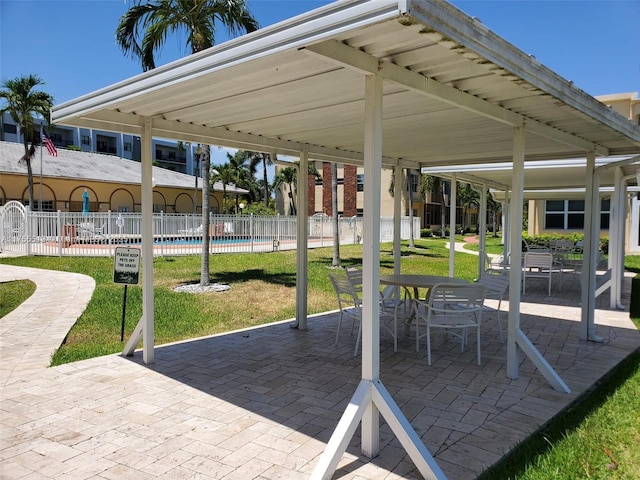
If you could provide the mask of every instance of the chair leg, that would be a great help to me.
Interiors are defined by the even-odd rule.
[[[356,343],[354,351],[354,357],[356,357],[358,352],[359,347],[362,335],[362,321],[360,321],[358,329],[358,331]]]
[[[431,358],[431,346],[430,329],[428,324],[426,328],[427,332],[426,336],[427,338],[427,361],[429,367],[432,363]]]
[[[499,302],[497,311],[496,312],[500,338],[501,343],[504,343],[502,327],[501,325],[500,312],[501,302]]]
[[[339,344],[338,343],[340,331],[342,323],[343,317],[342,311],[341,310],[340,315],[337,330],[336,334],[335,345]]]
[[[481,363],[481,346],[480,341],[481,343],[480,333],[480,329],[479,324],[476,328],[477,334],[477,363],[480,367]]]

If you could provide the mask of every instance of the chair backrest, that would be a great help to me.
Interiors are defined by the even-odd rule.
[[[573,240],[563,239],[559,239],[552,242],[551,245],[552,252],[561,253],[572,253],[575,246]]]
[[[346,268],[346,277],[349,282],[353,288],[358,294],[361,298],[362,294],[363,273],[361,269],[357,268]]]
[[[484,285],[478,283],[466,284],[449,284],[444,283],[434,285],[430,291],[428,301],[429,307],[434,314],[439,316],[444,315],[458,316],[462,313],[472,313],[482,311],[486,289]]]
[[[339,275],[333,272],[329,272],[329,279],[336,293],[339,305],[342,310],[344,304],[351,306],[360,306],[361,302],[360,296],[346,276]]]
[[[537,268],[550,269],[553,264],[553,257],[551,253],[545,252],[527,252],[524,256],[524,268]]]
[[[475,283],[485,286],[485,293],[486,297],[497,299],[502,299],[506,291],[509,284],[509,277],[506,275],[485,272]]]

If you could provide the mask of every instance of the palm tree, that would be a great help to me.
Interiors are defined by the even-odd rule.
[[[251,167],[255,173],[257,169],[258,164],[262,164],[263,174],[263,187],[264,185],[263,198],[265,207],[269,207],[269,201],[270,197],[269,186],[267,171],[267,166],[274,165],[270,155],[265,153],[259,152],[248,152],[251,165]]]
[[[465,224],[464,227],[469,227],[470,222],[469,215],[469,209],[473,207],[479,206],[480,196],[479,192],[467,183],[464,187],[458,190],[458,197],[463,208],[463,220]]]
[[[35,121],[34,116],[40,116],[48,122],[53,102],[53,97],[47,93],[33,88],[45,84],[37,75],[28,75],[5,81],[0,92],[0,99],[4,99],[6,104],[0,109],[0,118],[7,111],[15,123],[19,126],[23,139],[24,155],[19,159],[19,163],[24,163],[27,167],[29,203],[29,208],[33,210],[34,202],[33,174],[31,160],[35,154],[35,146],[39,140],[34,127]]]
[[[276,175],[271,189],[280,189],[285,185],[289,185],[289,190],[288,195],[290,199],[290,215],[296,215],[296,208],[295,201],[297,186],[297,176],[298,168],[295,166],[288,166],[280,170]],[[322,178],[315,166],[315,162],[308,162],[308,175],[313,175],[317,179]],[[294,163],[299,166],[299,160]]]
[[[122,16],[116,31],[116,41],[125,53],[140,60],[144,71],[155,68],[155,53],[163,47],[169,33],[186,33],[186,44],[193,54],[211,47],[215,44],[216,21],[225,26],[231,35],[258,30],[258,24],[249,11],[245,0],[154,0],[150,1],[136,0],[135,4]],[[209,285],[209,195],[210,151],[208,146],[202,146],[200,158],[203,172],[202,202],[203,232],[202,265],[200,285]]]
[[[222,209],[221,213],[226,213],[227,199],[227,185],[235,182],[236,174],[235,170],[230,163],[224,163],[226,164],[214,165],[211,168],[211,176],[210,180],[212,184],[215,182],[221,182],[223,189],[223,196]]]

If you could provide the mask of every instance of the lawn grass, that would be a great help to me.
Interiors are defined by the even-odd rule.
[[[17,280],[19,281],[5,282],[0,282],[0,319],[16,308],[34,293],[36,288],[35,283],[29,280]]]
[[[154,259],[154,295],[155,339],[158,345],[287,319],[295,316],[296,251],[286,251],[260,254],[225,254],[212,256],[210,263],[211,282],[230,284],[231,289],[225,292],[197,294],[173,291],[177,285],[199,281],[200,256],[168,257]],[[94,294],[86,310],[70,331],[64,343],[53,356],[51,365],[56,365],[122,351],[123,345],[120,340],[124,286],[112,283],[113,259],[93,257],[20,257],[3,259],[2,263],[87,274],[97,281]],[[332,247],[327,247],[308,251],[308,313],[312,314],[336,309],[335,295],[328,279],[328,270],[332,262]],[[415,248],[411,249],[403,242],[401,256],[402,272],[448,275],[448,251],[445,241],[438,239],[421,239],[415,241]],[[125,340],[130,336],[141,315],[142,286],[128,286],[125,325]],[[477,257],[463,254],[456,256],[456,275],[471,280],[477,275]],[[341,246],[340,255],[343,266],[361,265],[362,245]],[[381,244],[380,261],[382,274],[393,272],[392,244]]]

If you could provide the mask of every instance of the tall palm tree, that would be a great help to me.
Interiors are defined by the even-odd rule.
[[[464,187],[458,190],[458,197],[463,208],[463,220],[465,224],[464,227],[469,227],[470,222],[469,215],[469,210],[474,207],[478,207],[480,199],[480,193],[469,184],[467,183]]]
[[[256,165],[251,158],[251,152],[243,150],[239,150],[233,155],[227,153],[228,162],[231,168],[234,172],[234,176],[233,183],[238,187],[249,190],[251,198],[253,199],[253,194],[252,190],[255,190],[255,182],[254,176],[256,172]],[[236,197],[235,213],[238,213],[238,197]]]
[[[44,85],[43,81],[37,75],[27,75],[4,81],[0,93],[0,99],[4,99],[5,103],[0,110],[0,117],[8,112],[15,124],[19,126],[23,138],[24,154],[18,161],[27,165],[29,204],[31,210],[34,205],[34,195],[33,174],[31,161],[35,154],[35,146],[39,139],[34,128],[35,122],[34,116],[40,116],[48,123],[53,102],[53,96],[43,91],[33,89],[39,85]]]
[[[224,25],[231,34],[235,34],[254,31],[258,28],[258,24],[249,11],[245,0],[136,0],[134,5],[122,16],[116,31],[116,41],[125,53],[140,60],[144,71],[155,68],[155,54],[165,43],[169,33],[186,33],[186,44],[194,54],[213,46],[215,42],[216,22]],[[210,151],[208,146],[202,146],[200,158],[203,172],[202,201],[203,232],[202,261],[200,285],[209,285],[209,195]]]
[[[226,213],[227,201],[227,185],[235,182],[236,174],[235,170],[230,163],[224,163],[226,164],[214,165],[211,168],[211,176],[210,180],[212,184],[216,182],[221,182],[223,189],[223,199],[221,213]]]
[[[296,215],[296,206],[295,201],[297,186],[297,176],[298,168],[294,166],[283,167],[276,175],[272,187],[273,190],[281,189],[284,185],[288,185],[289,189],[288,195],[290,199],[290,215]],[[315,166],[315,162],[308,162],[308,175],[313,175],[316,180],[322,178]],[[294,163],[299,166],[299,160]]]
[[[262,165],[263,175],[263,187],[264,185],[263,198],[265,207],[269,207],[269,197],[270,199],[269,185],[267,171],[267,166],[274,165],[270,155],[262,152],[248,152],[251,164],[251,168],[255,171],[257,170],[257,166],[260,164]]]

